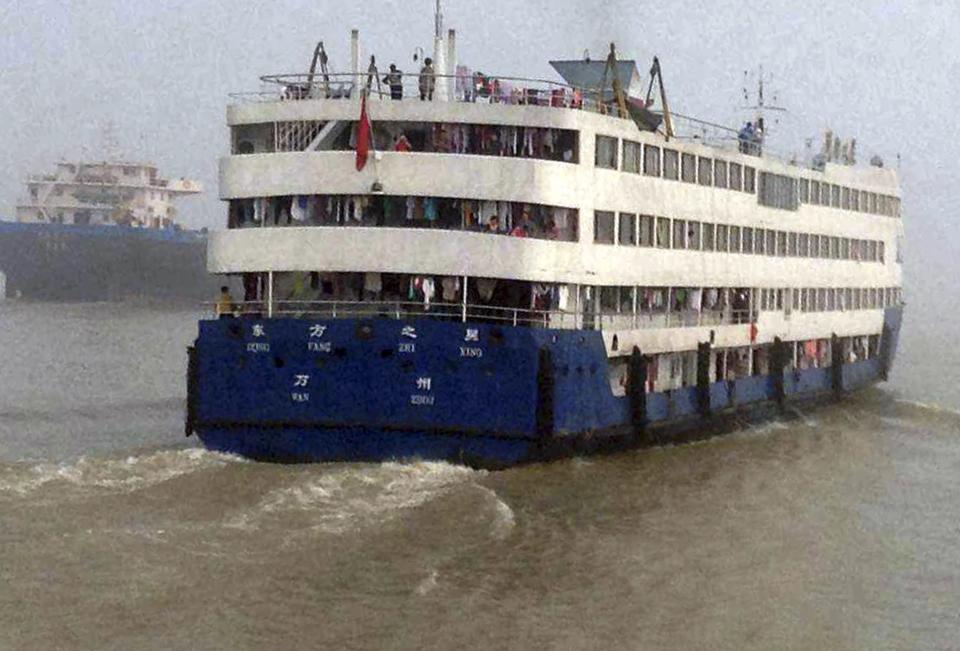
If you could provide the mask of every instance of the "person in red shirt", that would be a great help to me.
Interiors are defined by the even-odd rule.
[[[395,151],[400,152],[407,152],[411,151],[411,147],[410,143],[406,137],[402,132],[396,139],[394,147]]]

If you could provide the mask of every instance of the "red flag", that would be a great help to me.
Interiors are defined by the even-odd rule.
[[[357,171],[361,171],[365,166],[367,160],[370,147],[370,123],[368,119],[366,108],[366,92],[361,95],[361,111],[357,129],[356,146],[356,167]]]

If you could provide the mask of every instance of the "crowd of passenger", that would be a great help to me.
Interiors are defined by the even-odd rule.
[[[577,163],[577,148],[576,133],[569,130],[535,127],[450,123],[437,123],[395,131],[388,137],[395,151],[419,151],[431,153],[447,153],[540,159]],[[377,126],[389,132],[390,124]],[[346,143],[346,148],[350,148],[350,143]]]
[[[235,200],[230,201],[228,228],[245,228],[265,226],[349,226],[430,228],[473,231],[530,238],[573,242],[577,240],[579,212],[575,209],[516,202],[502,202],[415,196],[373,195],[301,195]]]
[[[583,92],[577,89],[556,86],[546,89],[515,85],[513,81],[487,75],[480,71],[471,71],[467,66],[458,66],[455,74],[454,100],[466,102],[548,106],[579,109],[583,107]],[[365,77],[366,90],[382,95],[388,93],[392,100],[404,100],[406,87],[404,78],[410,79],[414,75],[405,74],[392,62],[387,73],[381,78],[376,67],[372,64]],[[421,101],[433,101],[436,94],[437,76],[432,59],[427,57],[416,77],[416,94]]]

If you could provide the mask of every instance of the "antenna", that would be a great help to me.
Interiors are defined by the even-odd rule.
[[[750,73],[744,70],[744,84],[742,90],[744,105],[741,110],[754,112],[754,123],[761,140],[767,135],[767,127],[765,120],[767,112],[784,113],[788,110],[781,106],[775,105],[778,101],[777,92],[773,93],[773,105],[767,104],[766,99],[766,85],[768,81],[772,83],[772,75],[765,75],[762,63],[758,66],[756,98],[751,102],[751,94],[749,90]],[[779,116],[773,120],[775,124],[780,124]]]

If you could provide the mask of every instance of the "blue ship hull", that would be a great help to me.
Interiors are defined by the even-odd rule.
[[[207,273],[205,261],[206,234],[195,231],[134,228],[122,226],[0,222],[0,272],[5,273],[7,296],[44,300],[95,301],[142,297],[168,299],[210,300],[216,295],[218,280]]]
[[[615,396],[610,389],[605,348],[599,332],[510,327],[428,319],[401,321],[390,319],[224,319],[203,322],[189,361],[187,434],[196,433],[208,448],[261,460],[288,462],[377,461],[410,458],[453,461],[477,467],[498,468],[566,456],[597,453],[704,437],[728,429],[745,418],[775,413],[791,401],[828,401],[886,378],[895,356],[903,308],[887,308],[880,356],[844,365],[837,355],[829,369],[792,370],[653,393],[628,390],[626,397]],[[643,387],[644,357],[637,350],[631,358],[631,386]]]

